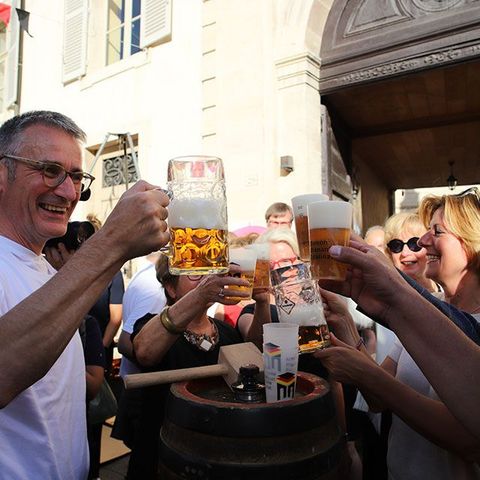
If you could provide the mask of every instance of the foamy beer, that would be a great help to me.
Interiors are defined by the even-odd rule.
[[[247,300],[252,298],[252,293],[254,281],[257,258],[256,252],[252,249],[242,248],[230,248],[229,254],[230,258],[230,264],[237,265],[240,269],[239,278],[249,281],[249,286],[230,286],[225,288],[225,296],[233,299],[242,300]],[[234,291],[241,291],[246,292],[250,295],[247,297],[236,297],[233,294]]]
[[[227,237],[227,216],[225,184],[223,167],[221,159],[214,157],[191,156],[175,158],[169,161],[168,170],[168,188],[172,196],[168,211],[168,221],[171,239],[170,243],[169,270],[173,275],[226,273],[229,269],[229,259]]]
[[[336,261],[331,257],[328,251],[332,245],[347,245],[350,238],[352,219],[352,204],[342,201],[330,201],[326,202],[317,202],[309,204],[308,209],[308,217],[310,237],[311,263],[312,278],[319,279],[344,280],[346,275],[347,265]]]
[[[296,234],[300,252],[300,257],[303,261],[308,262],[310,261],[310,245],[308,219],[308,205],[313,202],[328,201],[329,199],[327,195],[321,194],[306,194],[302,195],[296,196],[291,199],[294,214]]]
[[[256,243],[252,244],[247,247],[249,249],[253,249],[256,254],[256,266],[254,280],[254,288],[266,288],[270,287],[270,245],[266,242],[264,243]]]
[[[330,336],[328,327],[324,316],[322,299],[320,295],[317,282],[315,280],[302,278],[304,279],[295,279],[286,281],[274,288],[275,300],[280,322],[285,323],[295,324],[299,326],[299,336],[298,341],[300,353],[309,353],[330,346]]]

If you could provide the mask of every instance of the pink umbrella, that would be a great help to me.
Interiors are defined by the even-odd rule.
[[[242,237],[247,235],[251,233],[256,233],[261,234],[266,231],[266,227],[258,226],[245,226],[233,231],[232,233],[233,233],[239,237]]]

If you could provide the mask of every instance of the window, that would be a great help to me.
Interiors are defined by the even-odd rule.
[[[102,69],[105,65],[111,65],[144,49],[155,46],[171,40],[172,0],[111,0],[99,2],[90,0],[64,0],[64,33],[63,56],[63,79],[64,83],[78,80],[87,74],[87,64],[90,73],[101,64]],[[101,16],[101,22],[107,27],[100,39],[101,46],[94,45],[95,51],[105,52],[105,57],[98,62],[94,60],[88,64],[87,57],[92,48],[87,48],[87,41],[89,37],[89,30],[95,28],[88,22],[91,15],[96,17]],[[90,38],[95,35],[90,31]]]
[[[133,183],[139,180],[137,168],[136,168],[131,152],[126,155],[120,153],[117,155],[112,156],[103,159],[102,164],[103,164],[102,181],[102,187],[110,187],[120,185],[126,184],[125,177],[128,176],[128,184]],[[136,150],[137,160],[138,162],[138,154]],[[127,161],[127,165],[125,165],[125,160]]]
[[[107,41],[107,65],[117,62],[140,51],[141,0],[108,0],[108,19],[106,39]]]

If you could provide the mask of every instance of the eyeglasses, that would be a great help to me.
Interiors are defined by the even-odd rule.
[[[405,242],[399,239],[393,239],[389,242],[387,244],[388,249],[393,253],[400,253],[403,249],[405,244],[413,252],[418,252],[424,247],[418,245],[419,237],[413,237]]]
[[[292,224],[293,220],[288,221],[284,221],[268,220],[267,223],[268,225],[272,225],[281,226],[286,225],[290,226]]]
[[[296,256],[294,257],[281,259],[277,261],[271,261],[270,264],[270,269],[273,270],[277,268],[279,268],[292,265],[300,259]]]
[[[67,171],[62,165],[52,162],[43,162],[17,156],[9,155],[2,155],[2,158],[6,158],[20,162],[35,170],[41,171],[44,183],[48,188],[55,188],[62,184],[69,175],[71,178],[76,190],[82,192],[88,190],[95,177],[82,171]]]

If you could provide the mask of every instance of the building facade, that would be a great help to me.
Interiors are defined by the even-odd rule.
[[[355,202],[357,230],[382,222],[393,210],[393,191],[399,188],[440,186],[448,175],[448,162],[454,156],[460,183],[478,183],[476,164],[480,102],[476,80],[480,77],[478,62],[480,55],[480,8],[478,0],[389,0],[385,2],[366,0],[62,0],[28,0],[10,0],[12,8],[8,25],[0,33],[0,63],[3,73],[0,120],[31,109],[56,109],[72,117],[87,132],[86,168],[97,177],[91,198],[76,214],[79,218],[92,211],[104,219],[126,187],[125,176],[132,182],[138,177],[164,186],[168,159],[180,155],[203,154],[219,156],[225,163],[230,229],[263,223],[264,210],[275,201],[289,202],[294,194],[318,192]]]

